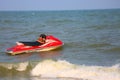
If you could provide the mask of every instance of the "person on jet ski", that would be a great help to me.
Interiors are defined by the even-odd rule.
[[[25,42],[21,41],[17,42],[17,45],[21,45],[32,46],[38,46],[44,44],[45,44],[46,40],[46,35],[45,34],[41,34],[38,39],[34,42]]]
[[[37,40],[37,42],[41,43],[39,44],[44,44],[46,41],[46,35],[45,34],[41,34]]]

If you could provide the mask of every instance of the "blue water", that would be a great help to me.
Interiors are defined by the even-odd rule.
[[[31,73],[29,72],[34,71],[35,67],[35,66],[39,66],[39,64],[45,63],[47,66],[47,60],[51,63],[56,62],[55,64],[60,67],[61,67],[59,61],[68,62],[63,64],[65,67],[67,63],[72,64],[73,64],[78,67],[79,65],[79,69],[83,68],[83,69],[87,75],[86,67],[91,70],[91,66],[93,66],[96,74],[97,74],[98,70],[95,70],[102,66],[103,71],[102,75],[103,74],[108,74],[108,75],[107,77],[100,75],[103,79],[99,79],[102,80],[107,79],[109,80],[113,78],[115,80],[119,80],[120,78],[119,63],[120,65],[120,9],[113,9],[109,10],[105,9],[107,10],[82,10],[60,11],[0,11],[0,70],[5,71],[4,75],[1,71],[0,74],[1,79],[9,80],[9,78],[14,77],[11,79],[15,80],[17,76],[17,80],[27,80],[31,79],[32,80],[37,79],[35,80],[43,79],[47,80],[51,79],[49,74],[49,77],[46,73],[41,79],[40,75],[36,75],[40,78],[36,78],[30,75]],[[32,41],[37,39],[37,38],[41,33],[50,34],[51,34],[58,38],[64,42],[64,46],[58,50],[46,52],[32,53],[23,54],[14,56],[7,55],[5,52],[6,48],[8,48],[14,45],[16,41]],[[97,80],[98,78],[93,76],[89,77],[89,76],[84,77],[80,76],[80,72],[77,68],[74,72],[73,70],[74,75],[77,70],[78,72],[79,77],[75,76],[71,76],[73,74],[65,76],[62,74],[60,79],[55,78],[59,76],[52,76],[52,79],[59,80],[63,80],[61,79],[66,78],[66,80],[70,77],[74,80],[76,78],[83,80],[87,79],[90,80]],[[109,71],[109,67],[116,66],[116,64],[118,70],[114,71],[118,76],[119,77],[113,76],[115,74],[113,73],[112,72],[109,76],[108,72],[104,72],[104,69]],[[20,72],[19,71],[20,68],[17,66],[21,65],[26,67],[22,67],[24,71]],[[48,65],[48,69],[52,69],[50,65]],[[40,73],[43,75],[44,71]],[[84,67],[84,69],[82,65],[86,65]],[[71,66],[68,66],[68,68],[71,68]],[[33,76],[36,73],[32,73]],[[39,69],[36,69],[35,72],[37,71]],[[112,78],[109,79],[110,75]],[[41,69],[44,70],[44,68]],[[63,70],[60,71],[63,72]],[[18,76],[21,75],[21,77]]]

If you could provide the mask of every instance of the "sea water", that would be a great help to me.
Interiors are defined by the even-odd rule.
[[[86,10],[52,11],[0,11],[0,80],[55,80],[120,80],[120,9],[107,9],[103,10]],[[37,38],[41,33],[49,34],[53,35],[58,38],[64,42],[64,45],[59,49],[51,51],[45,52],[30,53],[22,54],[14,56],[7,55],[5,52],[6,48],[8,48],[16,44],[15,43],[15,42],[20,41],[35,41]]]

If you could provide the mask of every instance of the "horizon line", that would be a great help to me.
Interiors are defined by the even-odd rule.
[[[1,11],[70,11],[83,10],[107,10],[116,9],[120,9],[120,8],[102,8],[96,9],[98,8],[94,9],[96,8],[92,9],[54,9],[42,10],[37,9],[39,10],[32,10],[34,9],[28,10],[16,10],[18,9],[12,10],[13,9],[9,10],[0,10]]]

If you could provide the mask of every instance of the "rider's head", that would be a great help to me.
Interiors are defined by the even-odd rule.
[[[39,36],[46,39],[46,35],[44,34],[42,34]]]

